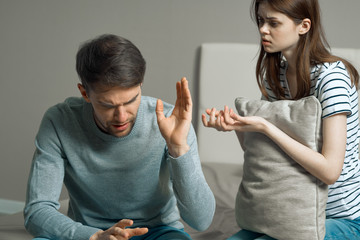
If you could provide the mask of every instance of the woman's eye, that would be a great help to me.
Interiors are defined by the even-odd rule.
[[[271,27],[277,27],[278,26],[278,22],[271,22],[269,23]]]
[[[264,19],[260,18],[258,18],[258,23],[259,25],[263,25],[264,23]]]

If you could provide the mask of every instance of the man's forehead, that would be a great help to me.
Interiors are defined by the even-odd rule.
[[[110,88],[97,90],[93,91],[93,94],[95,98],[96,98],[98,102],[112,105],[116,105],[125,104],[133,101],[137,99],[141,94],[141,89],[140,85],[135,87],[130,88],[116,87],[112,87]]]

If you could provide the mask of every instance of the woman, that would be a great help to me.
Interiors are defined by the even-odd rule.
[[[235,130],[238,135],[247,131],[264,133],[295,161],[320,180],[329,185],[329,195],[326,212],[326,234],[325,239],[360,239],[360,170],[358,153],[359,137],[358,110],[358,101],[357,88],[359,76],[355,68],[347,61],[331,54],[327,49],[328,45],[321,26],[318,0],[253,0],[252,7],[252,16],[257,23],[261,39],[261,48],[256,69],[257,80],[262,94],[262,98],[271,101],[286,99],[296,100],[307,96],[314,95],[322,105],[323,145],[321,153],[312,150],[291,138],[274,125],[260,117],[242,117],[236,114],[226,106],[223,111],[217,111],[213,108],[205,110],[210,119],[208,121],[204,113],[202,117],[204,126],[215,128],[221,131],[230,131]],[[270,239],[266,236],[244,230],[237,235],[241,239]]]

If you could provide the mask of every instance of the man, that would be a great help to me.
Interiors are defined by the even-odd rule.
[[[184,232],[180,217],[193,228],[201,231],[206,229],[211,223],[215,209],[214,197],[203,175],[198,155],[196,137],[191,124],[192,102],[187,80],[184,78],[176,84],[177,96],[175,106],[140,94],[145,71],[145,62],[139,50],[129,41],[116,35],[103,35],[82,45],[77,53],[76,67],[81,83],[77,85],[83,98],[69,98],[64,102],[50,108],[45,114],[35,141],[36,147],[28,183],[27,199],[24,211],[26,229],[35,236],[50,239],[84,239],[89,240],[112,239],[191,239],[189,235]],[[68,217],[58,212],[59,204],[58,200],[63,181],[70,196]]]

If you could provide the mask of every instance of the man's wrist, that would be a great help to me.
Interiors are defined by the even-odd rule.
[[[168,151],[170,155],[174,158],[177,158],[185,154],[190,150],[190,146],[186,144],[187,145],[179,146],[172,146],[168,145]]]
[[[101,230],[99,230],[99,231],[93,234],[89,239],[90,240],[98,240],[99,234],[105,231]]]

